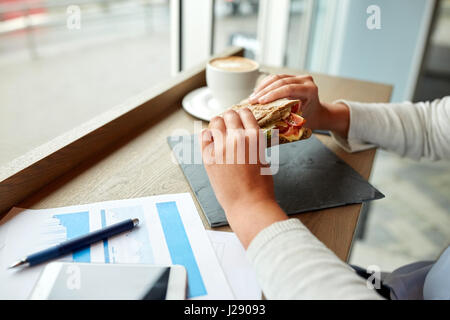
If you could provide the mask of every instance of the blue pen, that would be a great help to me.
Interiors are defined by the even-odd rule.
[[[99,230],[68,240],[47,249],[37,252],[26,257],[10,266],[9,268],[14,268],[18,266],[25,265],[32,266],[53,259],[57,258],[86,247],[94,243],[105,239],[112,236],[132,229],[139,224],[139,220],[137,218],[133,219],[128,219]]]

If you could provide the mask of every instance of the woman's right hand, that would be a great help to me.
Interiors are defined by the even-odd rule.
[[[201,132],[200,139],[204,166],[217,199],[224,210],[228,221],[231,227],[246,248],[255,236],[263,229],[276,222],[288,219],[286,215],[276,202],[273,183],[273,178],[266,162],[265,153],[261,152],[259,140],[264,137],[253,114],[249,109],[245,108],[238,111],[228,110],[221,116],[214,117],[209,124],[209,128]]]

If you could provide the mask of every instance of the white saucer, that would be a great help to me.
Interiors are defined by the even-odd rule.
[[[182,101],[182,105],[184,110],[193,116],[200,119],[205,121],[209,121],[215,116],[223,112],[223,108],[221,108],[216,99],[214,99],[210,90],[208,87],[201,87],[191,92],[184,97]]]

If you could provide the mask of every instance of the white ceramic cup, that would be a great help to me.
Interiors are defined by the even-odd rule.
[[[206,80],[208,88],[211,90],[213,98],[217,101],[220,111],[223,111],[246,98],[253,92],[258,77],[262,74],[259,70],[259,64],[251,59],[245,58],[254,64],[254,68],[247,70],[227,70],[214,66],[210,63],[217,59],[213,59],[208,62],[206,69]]]

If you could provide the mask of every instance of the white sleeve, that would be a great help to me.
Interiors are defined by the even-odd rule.
[[[352,152],[359,151],[376,146],[396,153],[400,155],[415,159],[426,158],[431,160],[450,159],[450,96],[430,102],[409,103],[411,102],[385,104],[377,103],[366,103],[352,102],[343,100],[339,101],[348,105],[350,112],[350,123],[347,141],[333,133],[331,134],[337,143],[347,151]]]
[[[383,299],[374,290],[367,287],[365,280],[358,276],[353,269],[343,262],[321,242],[297,219],[291,219],[275,223],[261,231],[252,241],[247,250],[247,256],[255,269],[257,277],[265,295],[269,299]]]

